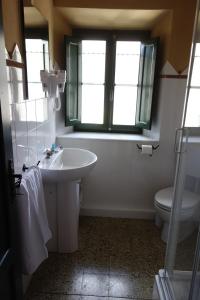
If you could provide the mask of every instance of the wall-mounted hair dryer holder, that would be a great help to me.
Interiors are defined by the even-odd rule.
[[[66,80],[66,71],[62,70],[54,71],[41,70],[40,73],[41,80],[43,89],[43,91],[47,93],[48,99],[52,99],[54,102],[54,109],[55,111],[59,111],[61,107],[61,102],[59,93],[63,93],[64,91],[65,84]]]

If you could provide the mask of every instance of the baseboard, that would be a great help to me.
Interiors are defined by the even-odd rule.
[[[80,213],[80,215],[85,216],[94,216],[105,217],[122,218],[141,219],[154,219],[155,215],[155,211],[153,209],[145,210],[115,210],[105,209],[81,208]]]

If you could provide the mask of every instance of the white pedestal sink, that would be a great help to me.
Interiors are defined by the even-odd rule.
[[[97,156],[93,153],[87,150],[75,148],[65,148],[54,154],[50,159],[44,158],[41,162],[39,166],[41,170],[44,182],[56,184],[57,196],[57,214],[58,234],[57,232],[58,240],[58,252],[67,253],[76,251],[78,248],[78,234],[79,212],[80,207],[79,194],[79,183],[80,179],[88,175],[95,165],[97,161]]]

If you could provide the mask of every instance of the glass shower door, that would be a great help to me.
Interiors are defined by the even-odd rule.
[[[191,287],[194,281],[194,274],[193,270],[196,265],[196,258],[195,253],[199,251],[196,249],[198,244],[199,238],[200,202],[200,143],[199,145],[200,135],[192,138],[190,128],[183,128],[177,133],[180,135],[178,144],[176,149],[177,155],[177,159],[176,176],[174,188],[174,201],[170,224],[170,228],[166,254],[165,275],[167,285],[169,293],[172,299],[180,300],[195,299],[199,298],[192,298]]]
[[[200,299],[200,226],[199,229],[197,241],[196,247],[195,256],[193,267],[193,271],[192,280],[190,288],[189,299],[192,300]]]
[[[200,299],[200,234],[199,230],[200,218],[200,117],[200,55],[198,54],[200,47],[200,28],[199,3],[198,1],[194,33],[189,72],[186,91],[185,104],[185,110],[181,129],[177,130],[176,135],[175,150],[177,158],[175,177],[174,183],[173,206],[171,215],[169,232],[166,255],[164,275],[168,295],[167,299],[186,300],[195,300]]]

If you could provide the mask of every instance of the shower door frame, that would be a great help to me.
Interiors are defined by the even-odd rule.
[[[182,120],[182,127],[176,131],[176,139],[175,144],[177,156],[173,195],[173,205],[170,219],[169,234],[166,251],[165,264],[162,276],[164,284],[168,294],[169,299],[176,299],[174,294],[173,289],[170,278],[173,274],[174,260],[175,262],[177,244],[179,227],[179,221],[181,208],[181,204],[184,187],[185,173],[184,171],[185,167],[185,161],[188,141],[188,137],[191,129],[184,126],[186,118],[186,114],[190,89],[194,59],[195,49],[195,45],[197,33],[198,19],[200,16],[199,10],[200,8],[200,0],[197,0],[196,12],[193,35],[192,42],[192,46],[191,50],[187,84],[186,88],[184,108]],[[200,230],[198,236],[196,247],[196,256],[194,256],[193,270],[191,271],[192,275],[189,292],[188,300],[194,300],[196,299],[194,294],[195,290],[195,282],[197,270],[199,266],[200,258]]]

